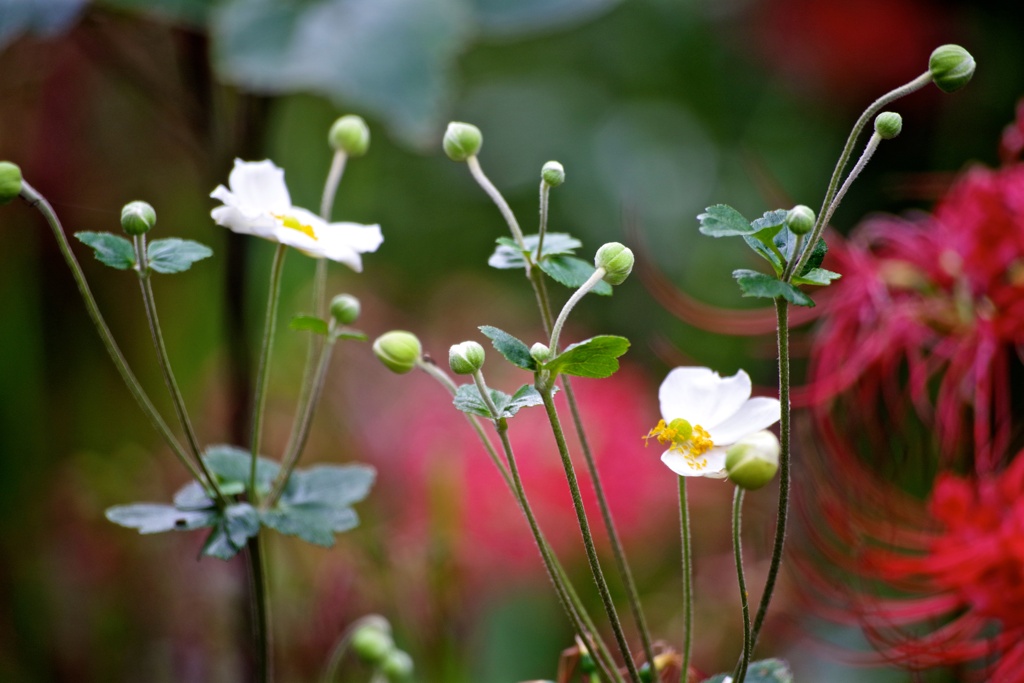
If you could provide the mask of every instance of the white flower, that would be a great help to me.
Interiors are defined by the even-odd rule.
[[[725,468],[726,451],[729,446],[777,422],[781,414],[780,402],[773,398],[761,397],[751,398],[751,379],[742,369],[734,376],[723,378],[709,368],[681,367],[671,371],[661,385],[658,396],[663,420],[644,438],[654,438],[670,447],[661,456],[662,461],[677,475],[722,478],[727,476]]]
[[[268,160],[257,162],[245,162],[236,158],[234,167],[229,176],[229,189],[220,184],[210,195],[224,204],[212,210],[211,214],[216,223],[238,233],[249,234],[293,247],[314,258],[325,258],[345,264],[358,273],[363,269],[360,254],[375,251],[383,241],[380,226],[351,223],[328,223],[307,210],[292,206],[289,193],[284,180],[284,171]]]

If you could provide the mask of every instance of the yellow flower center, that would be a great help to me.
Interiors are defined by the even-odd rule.
[[[318,240],[313,228],[309,225],[301,223],[296,217],[290,215],[274,214],[270,214],[280,221],[284,227],[298,231],[308,236],[314,240]]]
[[[690,466],[697,470],[704,469],[707,465],[707,459],[701,456],[713,448],[714,444],[708,432],[701,425],[692,425],[687,421],[681,418],[675,418],[668,424],[663,420],[659,420],[658,424],[643,437],[646,445],[650,438],[656,438],[659,443],[669,445],[669,450],[682,454]]]

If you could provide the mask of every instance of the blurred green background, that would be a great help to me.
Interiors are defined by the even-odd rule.
[[[850,124],[872,99],[923,72],[932,48],[948,41],[965,45],[980,64],[970,87],[950,97],[930,88],[899,102],[904,133],[883,146],[833,221],[843,231],[869,211],[929,207],[954,173],[973,161],[995,164],[998,135],[1024,91],[1024,10],[1012,3],[921,0],[222,0],[0,1],[0,157],[20,164],[26,179],[51,200],[69,231],[117,231],[120,207],[129,200],[147,199],[159,212],[158,233],[196,239],[214,248],[215,258],[155,283],[168,346],[203,441],[244,443],[253,347],[259,332],[271,245],[231,235],[211,222],[209,191],[226,180],[233,158],[272,159],[285,169],[294,204],[316,208],[330,159],[325,132],[339,113],[359,113],[374,134],[369,156],[349,162],[334,218],[382,225],[386,242],[358,275],[332,267],[330,292],[351,291],[365,303],[361,325],[372,337],[394,327],[417,331],[434,357],[489,323],[531,340],[540,336],[528,287],[512,272],[487,269],[486,259],[505,226],[468,171],[439,152],[447,120],[472,121],[485,134],[480,163],[533,232],[540,166],[551,158],[564,163],[568,182],[552,194],[550,227],[582,238],[586,258],[603,242],[643,236],[638,258],[701,303],[745,309],[729,273],[751,263],[732,243],[699,237],[694,217],[711,203],[728,202],[749,216],[797,202],[817,206]],[[0,500],[0,681],[229,681],[245,676],[245,590],[242,564],[196,559],[201,537],[141,537],[105,521],[104,508],[136,500],[166,500],[186,479],[119,383],[44,222],[23,203],[0,210]],[[425,681],[510,681],[554,676],[558,654],[572,639],[507,498],[508,528],[483,524],[469,544],[462,536],[486,481],[455,465],[449,482],[445,449],[473,451],[465,433],[426,434],[437,423],[414,414],[441,396],[424,379],[388,377],[363,344],[338,354],[307,460],[374,462],[383,472],[377,491],[359,509],[366,523],[327,551],[276,538],[272,548],[279,681],[312,681],[344,624],[371,610],[391,618]],[[671,315],[636,276],[605,301],[590,296],[574,313],[575,339],[592,332],[623,334],[633,341],[624,380],[593,400],[595,415],[628,413],[628,425],[605,430],[633,448],[656,419],[656,386],[670,365],[693,361],[729,374],[744,366],[765,388],[774,385],[773,339],[755,319],[745,336],[720,336]],[[660,474],[618,492],[617,507],[638,517],[627,536],[659,636],[680,640],[674,479]],[[698,533],[698,666],[709,674],[732,665],[738,638],[738,605],[731,579],[723,491],[707,481],[713,489],[697,495],[697,513],[711,520]],[[796,591],[783,590],[762,653],[788,656],[800,681],[911,680],[906,673],[848,666],[809,638]],[[77,250],[115,335],[158,405],[168,409],[132,276],[102,268],[83,248]],[[271,454],[286,438],[306,346],[284,323],[307,306],[312,261],[293,253],[288,259],[267,440]],[[768,492],[750,501],[751,584],[759,587],[773,504]],[[837,629],[826,637],[856,650],[856,632]],[[567,555],[587,586],[580,550],[566,541]],[[503,553],[523,559],[502,574]]]

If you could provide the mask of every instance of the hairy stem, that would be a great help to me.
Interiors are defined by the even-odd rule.
[[[690,524],[686,477],[679,477],[679,501],[682,560],[684,638],[682,657],[682,670],[681,683],[689,683],[689,666],[692,648],[693,600],[693,571]]]
[[[749,605],[743,566],[742,551],[742,504],[745,490],[736,485],[734,495],[732,515],[732,524],[733,546],[742,611],[743,623],[743,643],[741,656],[733,675],[734,683],[743,683],[750,660],[752,647]]]
[[[257,683],[269,683],[272,679],[272,639],[270,627],[270,618],[268,580],[266,568],[265,550],[263,546],[263,534],[262,530],[248,540],[246,554],[248,571],[252,590],[253,630],[254,647],[256,654],[256,669]]]

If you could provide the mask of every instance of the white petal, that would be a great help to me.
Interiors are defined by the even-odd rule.
[[[243,213],[250,215],[254,212],[262,212],[283,214],[288,213],[291,208],[290,196],[284,180],[284,171],[268,160],[257,162],[245,162],[236,158],[234,167],[229,176],[229,186],[234,195],[238,207]]]
[[[719,479],[727,477],[725,466],[726,453],[724,448],[713,448],[700,457],[706,461],[706,466],[699,469],[692,466],[685,456],[676,451],[670,450],[664,452],[661,457],[662,462],[678,475],[683,476],[699,476]]]
[[[383,235],[379,224],[366,225],[348,222],[339,222],[328,225],[325,230],[326,234],[330,235],[332,239],[342,240],[355,251],[361,253],[375,252],[383,242]]]
[[[736,442],[746,436],[769,427],[779,421],[781,414],[781,404],[777,399],[766,397],[755,397],[745,402],[737,412],[725,421],[708,430],[712,441],[718,446],[725,446]]]
[[[668,422],[676,418],[682,418],[694,425],[700,425],[711,432],[713,427],[727,420],[750,398],[751,382],[746,372],[741,370],[734,376],[723,378],[708,368],[696,367],[681,367],[672,370],[663,382],[659,390],[659,395],[662,417]]]
[[[267,214],[260,214],[253,218],[245,216],[237,207],[224,205],[211,210],[211,216],[217,224],[242,234],[249,234],[268,239],[276,240],[275,231],[278,226],[278,222]]]

